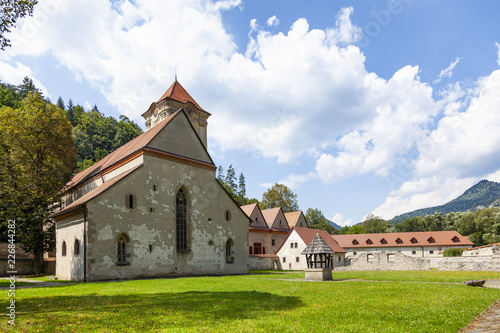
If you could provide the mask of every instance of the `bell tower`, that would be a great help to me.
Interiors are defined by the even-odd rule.
[[[205,147],[207,147],[207,128],[208,124],[207,119],[211,114],[206,111],[198,105],[198,104],[175,78],[175,81],[160,98],[157,102],[153,102],[147,111],[142,116],[145,120],[146,130],[148,130],[155,126],[175,112],[182,108],[185,112]]]

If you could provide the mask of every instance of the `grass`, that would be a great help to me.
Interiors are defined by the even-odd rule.
[[[456,332],[465,326],[490,305],[500,298],[500,289],[475,288],[447,282],[457,282],[463,272],[364,272],[350,273],[342,278],[357,278],[382,281],[392,279],[392,282],[347,281],[337,282],[307,282],[294,280],[304,276],[303,272],[257,272],[246,276],[202,277],[93,283],[16,290],[16,327],[9,326],[4,315],[0,321],[0,331],[55,332],[201,332],[266,332],[270,331],[291,332]],[[446,282],[442,283],[397,283],[405,277],[417,276],[415,281]],[[0,295],[0,308],[6,309],[8,299],[6,293]],[[486,277],[493,276],[485,272],[478,272],[468,276]]]
[[[333,279],[357,279],[377,281],[401,281],[424,282],[445,282],[456,283],[465,281],[482,279],[486,280],[491,279],[500,279],[500,272],[490,272],[454,271],[365,271],[363,272],[333,271]]]

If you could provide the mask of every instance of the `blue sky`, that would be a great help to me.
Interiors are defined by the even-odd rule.
[[[143,126],[140,115],[171,85],[176,71],[179,81],[203,108],[212,113],[208,130],[210,152],[217,165],[232,165],[246,176],[248,196],[260,198],[267,188],[278,181],[290,186],[297,195],[301,209],[318,208],[329,218],[342,225],[360,222],[370,213],[386,218],[415,209],[441,204],[454,198],[481,179],[500,181],[500,45],[500,4],[496,1],[349,1],[232,0],[212,1],[199,0],[181,1],[139,0],[131,1],[81,0],[40,0],[33,17],[21,20],[11,35],[12,47],[0,54],[0,80],[18,85],[26,74],[54,101],[60,96],[88,107],[97,104],[102,113],[116,117],[123,113]]]

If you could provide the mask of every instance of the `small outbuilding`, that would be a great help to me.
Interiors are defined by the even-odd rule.
[[[317,233],[307,247],[303,250],[301,254],[306,256],[307,268],[305,271],[305,280],[323,281],[332,280],[332,271],[333,267],[332,262],[332,257],[334,252],[325,242],[318,233]]]

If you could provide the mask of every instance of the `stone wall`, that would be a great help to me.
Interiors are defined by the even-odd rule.
[[[248,266],[249,270],[271,270],[276,269],[275,261],[279,260],[277,256],[267,256],[250,255],[249,259],[248,260]]]
[[[363,253],[356,256],[351,256],[346,259],[347,266],[335,268],[336,270],[345,271],[399,271],[422,270],[460,271],[500,271],[500,258],[491,257],[451,257],[429,258],[418,258],[412,257],[396,252],[387,252],[383,253]]]

